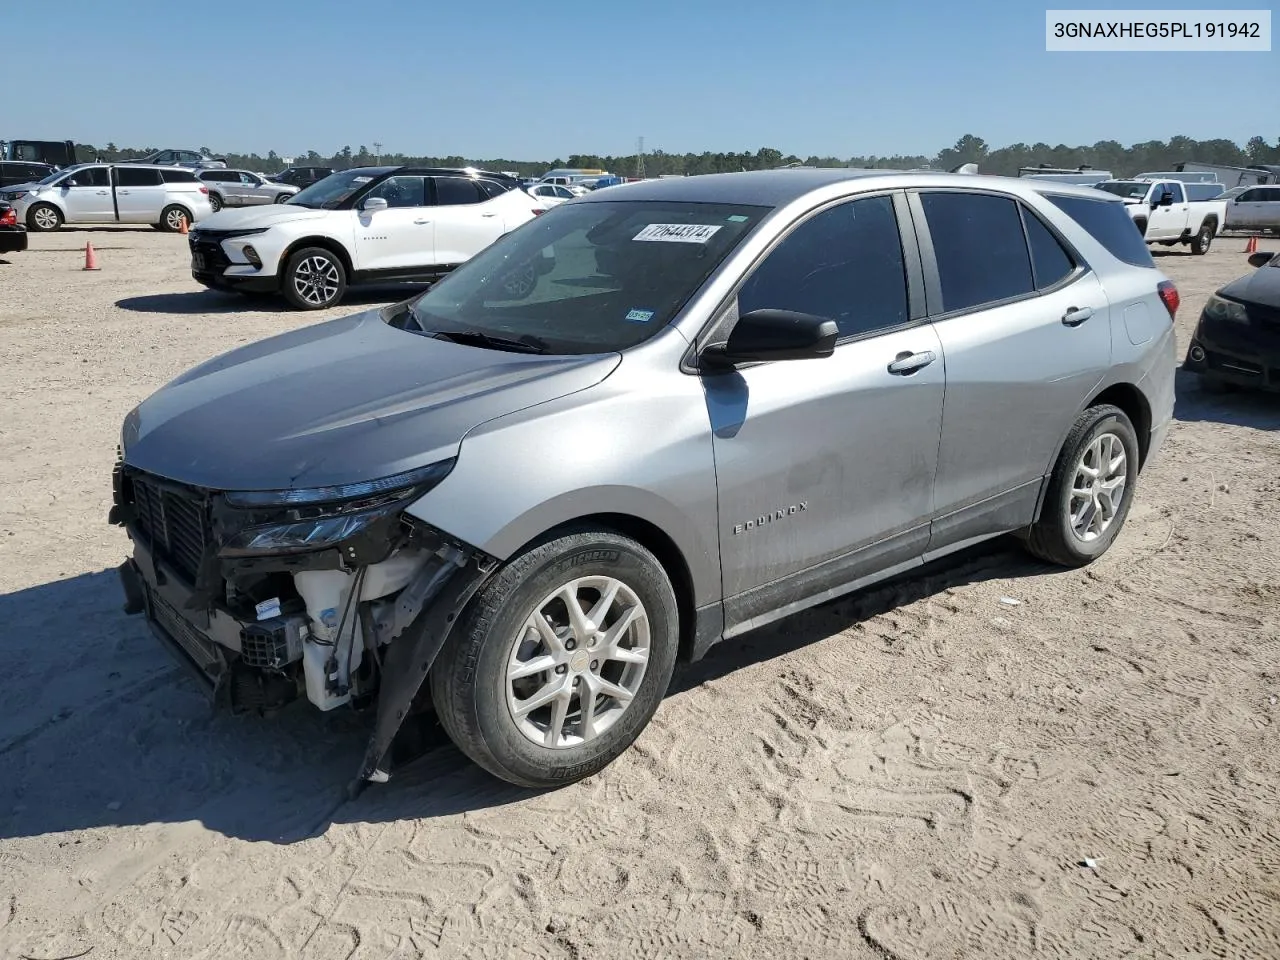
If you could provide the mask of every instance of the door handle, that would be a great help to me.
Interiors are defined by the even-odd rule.
[[[481,217],[490,218],[496,216],[496,213],[492,212],[481,213]]]
[[[936,360],[936,354],[932,351],[925,351],[917,353],[903,352],[898,355],[894,362],[888,365],[888,372],[897,375],[909,375],[930,364]]]
[[[101,195],[104,196],[109,195],[109,191],[103,190],[99,190],[101,191],[97,191],[97,195]]]
[[[1079,308],[1072,307],[1068,309],[1062,318],[1062,323],[1070,327],[1076,327],[1083,323],[1093,316],[1093,309],[1089,307]]]
[[[129,195],[129,191],[127,190],[117,190],[118,195]]]
[[[426,219],[416,219],[412,222],[416,225],[422,225],[430,223],[430,220]]]

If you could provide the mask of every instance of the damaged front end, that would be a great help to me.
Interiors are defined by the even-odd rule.
[[[425,677],[463,608],[495,567],[496,560],[404,514],[404,509],[449,474],[451,459],[380,480],[318,488],[265,491],[216,491],[174,482],[119,462],[113,474],[114,502],[109,521],[125,527],[134,544],[134,556],[119,568],[128,614],[144,614],[157,638],[198,679],[209,696],[237,712],[271,713],[304,696],[324,712],[343,706],[376,712],[374,728],[356,783],[388,779],[393,745],[408,720],[430,711]]]

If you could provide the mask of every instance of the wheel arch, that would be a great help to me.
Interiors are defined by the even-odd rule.
[[[584,515],[560,522],[528,540],[510,553],[510,559],[518,556],[537,545],[575,531],[589,529],[611,532],[631,539],[654,555],[666,573],[676,596],[680,627],[678,656],[685,661],[691,659],[694,651],[696,610],[693,574],[684,553],[674,540],[660,527],[651,521],[632,514],[609,512],[598,512]]]
[[[283,271],[289,259],[298,251],[307,247],[317,247],[322,248],[336,255],[340,260],[347,275],[348,284],[352,283],[353,273],[353,264],[350,253],[342,243],[330,237],[322,235],[308,235],[291,242],[284,248],[280,255],[276,271],[276,278],[283,284]]]

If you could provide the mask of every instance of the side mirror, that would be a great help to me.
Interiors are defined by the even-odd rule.
[[[361,209],[369,214],[380,210],[386,210],[389,206],[388,202],[385,198],[379,197],[371,197],[364,200],[361,204]]]
[[[1158,204],[1160,206],[1171,206],[1173,203],[1173,193],[1166,191],[1161,194]]]
[[[1254,267],[1262,267],[1270,263],[1278,255],[1273,252],[1264,252],[1260,251],[1254,253],[1249,256],[1247,262]]]
[[[759,309],[740,316],[733,328],[726,343],[711,345],[703,350],[702,357],[712,366],[724,366],[748,362],[824,358],[832,355],[839,335],[838,325],[834,320],[786,310]]]
[[[65,188],[74,187],[79,185],[78,181],[74,179],[68,179],[61,182],[60,187]]]

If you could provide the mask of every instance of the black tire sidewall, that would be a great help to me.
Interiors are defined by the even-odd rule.
[[[281,291],[286,300],[294,307],[305,310],[318,310],[336,306],[342,300],[347,288],[347,272],[342,260],[330,250],[320,247],[299,249],[289,256],[281,281]],[[334,297],[325,304],[312,304],[301,297],[296,291],[294,284],[294,276],[301,261],[313,256],[324,256],[336,265],[339,275],[338,289]]]
[[[1139,459],[1139,451],[1135,431],[1130,421],[1122,412],[1113,409],[1098,412],[1092,425],[1066,454],[1065,469],[1060,474],[1052,507],[1063,545],[1081,561],[1090,561],[1104,554],[1123,527],[1135,493]],[[1093,541],[1083,541],[1076,534],[1070,521],[1070,498],[1076,467],[1084,451],[1101,433],[1112,432],[1121,439],[1126,455],[1126,485],[1120,509],[1105,533]]]
[[[516,580],[505,582],[499,574],[472,604],[451,641],[461,645],[452,676],[440,676],[440,682],[461,685],[454,698],[468,716],[460,719],[474,730],[482,750],[474,759],[502,778],[527,786],[556,786],[579,780],[600,770],[630,746],[656,712],[669,686],[678,651],[678,608],[674,592],[663,570],[652,555],[624,537],[603,533],[577,535],[554,541],[535,551],[544,554]],[[568,748],[544,748],[529,741],[519,729],[506,703],[507,666],[512,647],[527,616],[544,597],[571,580],[594,575],[614,576],[635,592],[643,604],[650,624],[650,659],[638,693],[622,716],[607,731],[588,743]]]
[[[214,213],[218,212],[226,205],[216,193],[210,193],[210,203]]]
[[[1212,243],[1212,232],[1206,227],[1203,226],[1191,243],[1193,253],[1197,255],[1204,255],[1210,250]]]
[[[193,221],[189,211],[177,204],[172,204],[162,209],[160,220],[160,228],[166,232],[179,232],[181,228],[175,228],[169,225],[169,216],[175,210],[180,212],[186,220],[189,228]]]
[[[27,225],[30,230],[37,232],[50,232],[59,229],[65,221],[59,209],[51,203],[39,203],[32,206],[27,213]],[[36,211],[47,208],[55,212],[56,222],[55,226],[46,228],[38,225],[35,216]]]

